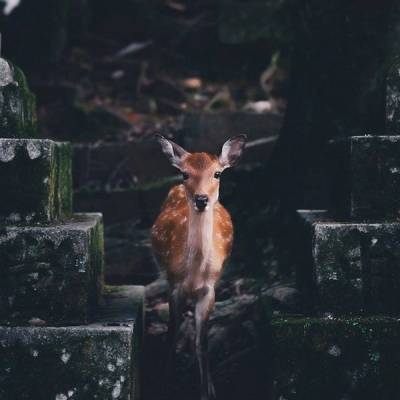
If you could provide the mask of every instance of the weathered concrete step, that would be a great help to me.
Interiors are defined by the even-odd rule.
[[[0,224],[24,224],[47,223],[59,217],[64,217],[71,214],[72,206],[71,150],[69,143],[58,143],[50,140],[28,139],[0,139]]]
[[[24,75],[21,70],[16,67],[8,61],[0,58],[0,138],[30,137],[36,136],[36,104],[34,95],[30,92]]]
[[[370,313],[399,313],[400,306],[400,221],[376,223],[336,222],[321,213],[313,217],[312,213],[302,211],[299,215],[306,215],[305,224],[305,235],[308,235],[308,245],[310,250],[309,271],[313,275],[310,280],[312,286],[308,288],[310,294],[317,293],[317,307],[319,311],[339,313],[357,313],[363,311]]]
[[[101,214],[75,214],[73,218],[61,224],[43,227],[6,227],[0,230],[0,321],[9,324],[26,323],[34,318],[50,323],[72,322],[77,323],[87,322],[90,317],[90,313],[96,306],[103,286],[103,227]]]
[[[139,366],[143,324],[143,287],[109,287],[104,299],[104,304],[96,322],[87,325],[54,327],[0,327],[0,398],[10,400],[47,400],[51,399],[62,400],[72,399],[89,400],[97,399],[102,400],[111,399],[134,400],[139,398]]]
[[[396,318],[379,317],[334,319],[290,317],[276,319],[271,322],[272,336],[271,347],[275,370],[273,374],[274,398],[292,400],[332,400],[349,399],[353,400],[380,399],[396,399],[400,397],[400,354],[398,347],[400,336],[400,320]]]
[[[347,217],[375,218],[382,217],[400,217],[400,193],[398,189],[400,185],[400,136],[357,136],[332,143],[330,165],[333,183],[331,192],[332,208],[336,215]]]

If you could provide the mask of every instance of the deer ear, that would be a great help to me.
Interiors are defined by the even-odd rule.
[[[162,136],[157,134],[156,138],[160,144],[163,152],[168,158],[173,166],[174,166],[179,169],[181,165],[181,162],[182,158],[189,154],[188,152],[178,145]]]
[[[221,153],[219,157],[219,161],[221,165],[224,169],[234,166],[240,158],[242,154],[247,136],[243,134],[244,135],[239,135],[231,138],[227,141],[223,145]]]

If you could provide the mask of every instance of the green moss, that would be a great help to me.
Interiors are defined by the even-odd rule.
[[[57,163],[57,178],[55,196],[55,209],[59,217],[65,218],[71,215],[73,206],[72,205],[72,146],[68,143],[64,142],[62,143],[56,143]]]

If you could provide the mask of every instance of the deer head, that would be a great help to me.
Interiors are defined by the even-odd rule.
[[[241,156],[245,143],[246,135],[241,135],[233,137],[226,141],[219,156],[203,152],[197,153],[190,153],[175,143],[167,139],[160,135],[157,135],[157,139],[161,145],[163,151],[170,161],[173,166],[180,170],[182,176],[187,198],[189,202],[194,208],[195,212],[203,212],[212,209],[213,205],[218,201],[220,180],[221,175],[224,170],[233,166],[237,163]]]

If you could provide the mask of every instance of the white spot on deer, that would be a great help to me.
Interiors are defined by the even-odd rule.
[[[182,226],[185,222],[186,224],[187,219],[186,215],[185,217],[183,217],[180,223]]]
[[[57,394],[55,398],[55,400],[68,400],[68,398],[65,394],[61,393],[59,394]]]

